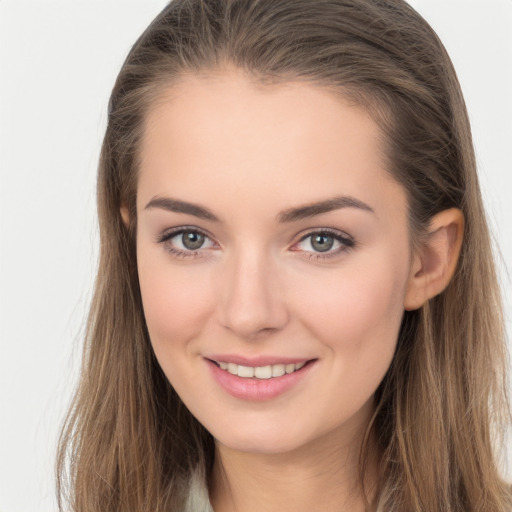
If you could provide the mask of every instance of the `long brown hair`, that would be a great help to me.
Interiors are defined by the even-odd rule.
[[[59,506],[78,512],[142,511],[153,512],[180,510],[187,481],[196,466],[207,472],[213,463],[213,438],[184,407],[155,360],[146,328],[138,284],[135,248],[138,157],[146,112],[166,88],[185,74],[233,65],[264,84],[300,80],[336,91],[369,111],[381,128],[387,144],[388,170],[407,190],[412,241],[423,232],[432,216],[452,206],[463,210],[466,231],[457,270],[448,288],[417,311],[405,312],[393,363],[375,395],[376,412],[367,428],[366,439],[375,438],[381,451],[379,511],[466,511],[504,512],[512,507],[509,489],[500,477],[498,467],[501,436],[509,421],[505,379],[506,353],[502,312],[489,235],[478,182],[469,121],[457,77],[445,49],[430,26],[402,0],[174,0],[158,15],[132,48],[118,76],[110,99],[108,123],[99,164],[97,195],[101,243],[99,267],[88,324],[80,383],[62,433],[57,465]],[[130,226],[125,226],[119,212],[122,205],[130,210]],[[365,441],[361,454],[361,473],[363,477],[368,446]]]

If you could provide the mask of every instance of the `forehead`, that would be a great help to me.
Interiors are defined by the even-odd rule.
[[[139,186],[141,201],[163,193],[175,196],[176,186],[185,199],[200,199],[224,192],[227,188],[242,201],[255,197],[266,198],[267,205],[272,205],[272,198],[289,198],[290,202],[302,203],[339,194],[354,195],[364,201],[379,201],[378,193],[382,184],[398,186],[386,170],[381,131],[369,114],[363,109],[351,104],[339,94],[322,87],[306,82],[289,82],[270,85],[257,83],[239,71],[228,70],[204,75],[187,75],[167,90],[148,112],[141,150]]]
[[[369,114],[362,108],[352,103],[339,91],[309,82],[299,81],[264,83],[239,70],[229,68],[206,73],[186,74],[176,83],[165,89],[157,100],[151,106],[146,117],[142,155],[146,157],[162,137],[173,135],[182,148],[185,139],[198,138],[207,134],[212,146],[222,144],[226,135],[230,135],[230,142],[234,149],[242,145],[244,135],[251,135],[251,141],[256,143],[256,133],[262,134],[258,142],[269,142],[269,136],[279,134],[279,139],[272,141],[273,148],[280,143],[283,149],[300,136],[315,143],[320,138],[326,141],[326,145],[334,139],[347,141],[364,132],[367,140],[377,148],[380,144],[381,132]],[[229,133],[230,129],[241,129],[237,137],[239,144],[234,144],[235,133]],[[161,129],[164,124],[167,129],[164,134]]]

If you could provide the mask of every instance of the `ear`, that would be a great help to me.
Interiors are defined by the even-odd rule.
[[[120,209],[120,213],[124,224],[127,229],[129,226],[130,217],[129,215],[129,211],[128,207],[123,205]]]
[[[453,208],[441,212],[433,217],[429,225],[427,235],[421,239],[420,244],[417,248],[414,255],[403,307],[407,310],[414,310],[419,308],[428,300],[439,294],[447,287],[455,272],[462,243],[464,227],[464,218],[462,213],[459,209]]]

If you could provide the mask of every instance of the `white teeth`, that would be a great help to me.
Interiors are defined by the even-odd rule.
[[[272,376],[272,366],[268,366],[260,367],[256,367],[254,373],[255,377],[259,379],[270,379]]]
[[[246,366],[238,365],[238,371],[237,373],[239,377],[250,378],[254,377],[255,373],[255,368]]]
[[[272,377],[277,377],[281,376],[285,374],[285,365],[281,364],[276,364],[278,365],[272,365]]]
[[[295,365],[293,364],[289,364],[285,365],[285,372],[288,374],[293,373],[295,370]]]
[[[286,374],[290,374],[302,368],[307,362],[303,362],[295,364],[282,364],[270,365],[259,367],[251,367],[240,365],[234,363],[218,362],[219,367],[223,370],[225,370],[234,375],[244,378],[251,378],[255,377],[259,379],[268,379],[282,376]]]

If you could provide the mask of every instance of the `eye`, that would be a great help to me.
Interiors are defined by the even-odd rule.
[[[298,244],[296,244],[294,250],[302,251],[309,253],[308,257],[320,259],[338,255],[343,252],[347,251],[354,247],[355,243],[353,239],[344,233],[329,229],[322,229],[322,230],[311,232],[302,238]]]
[[[159,238],[158,242],[163,243],[167,251],[175,256],[182,257],[196,256],[204,249],[209,249],[215,246],[214,242],[203,232],[195,228],[186,228],[181,227],[164,233],[162,237]]]

